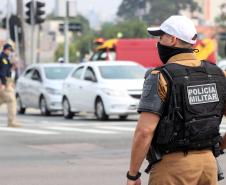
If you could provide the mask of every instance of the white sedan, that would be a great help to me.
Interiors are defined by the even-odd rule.
[[[74,64],[63,64],[54,63],[50,64],[36,64],[28,66],[26,70],[22,74],[19,78],[16,85],[17,112],[20,114],[24,114],[27,108],[37,108],[41,110],[41,114],[45,115],[49,115],[53,112],[62,110],[62,106],[61,102],[62,98],[62,88],[63,80],[68,76],[70,72],[76,65]]]
[[[218,68],[219,66],[224,72],[226,69],[226,59],[224,59],[220,61],[217,63]]]
[[[75,113],[83,112],[87,112],[94,113],[99,120],[107,120],[110,115],[118,115],[120,119],[126,119],[129,114],[136,114],[139,101],[141,96],[144,79],[144,75],[146,70],[144,67],[133,62],[113,61],[115,62],[100,62],[89,62],[83,63],[77,66],[66,79],[63,84],[63,97],[62,102],[64,118],[68,119],[72,119]]]

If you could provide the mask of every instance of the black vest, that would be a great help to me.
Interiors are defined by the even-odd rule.
[[[225,77],[220,68],[208,62],[202,62],[201,66],[197,67],[190,67],[172,63],[171,64],[167,64],[159,69],[164,76],[168,83],[168,92],[167,99],[163,115],[160,120],[155,133],[152,144],[156,147],[163,153],[167,153],[177,151],[184,151],[205,149],[212,147],[219,142],[220,137],[219,128],[222,119],[224,107],[226,99],[226,82]]]

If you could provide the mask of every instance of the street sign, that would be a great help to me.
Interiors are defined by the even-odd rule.
[[[69,31],[74,32],[82,32],[82,27],[81,23],[69,23],[68,27],[69,25]],[[64,24],[59,24],[59,30],[60,32],[64,32]]]
[[[22,33],[22,26],[20,18],[14,15],[11,15],[10,19],[9,17],[9,25],[10,37],[15,43],[16,39],[16,34],[18,34],[18,39],[19,43],[21,41],[23,36]]]

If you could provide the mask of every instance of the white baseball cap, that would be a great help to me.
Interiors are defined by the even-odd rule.
[[[192,21],[188,18],[184,16],[178,15],[175,15],[171,16],[163,22],[160,26],[161,27],[150,27],[146,30],[152,35],[155,36],[159,36],[163,34],[164,33],[174,36],[179,39],[191,44],[195,44],[196,42],[197,36],[197,32],[195,26]]]

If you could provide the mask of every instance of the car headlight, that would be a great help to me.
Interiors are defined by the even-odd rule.
[[[51,87],[47,87],[45,88],[48,93],[54,95],[61,95],[62,94],[60,90],[59,89],[49,88]]]
[[[113,89],[103,88],[102,91],[106,94],[110,96],[127,96],[128,95],[126,91],[127,90],[117,90]]]

